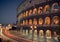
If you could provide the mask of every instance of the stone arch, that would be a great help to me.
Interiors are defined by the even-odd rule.
[[[40,26],[41,25],[43,24],[43,19],[41,18],[40,17],[38,22]]]
[[[24,16],[25,18],[26,14],[24,11]]]
[[[51,8],[52,12],[54,12],[58,11],[59,7],[58,3],[53,3],[52,6],[52,10]]]
[[[42,30],[39,31],[39,36],[44,36],[44,31]]]
[[[37,19],[34,18],[33,23],[35,25],[37,25]]]
[[[26,20],[26,25],[28,25],[28,20]]]
[[[48,30],[46,32],[46,37],[51,37],[51,32],[52,31]]]
[[[37,40],[37,30],[34,30],[34,40]]]
[[[38,14],[41,14],[42,12],[43,7],[40,6],[38,9]]]
[[[47,13],[49,13],[50,9],[50,6],[48,5],[47,4],[44,8],[44,12]]]
[[[45,19],[45,23],[46,25],[50,25],[50,17],[46,17]]]
[[[22,18],[23,17],[23,13],[19,14],[18,18]]]
[[[33,14],[36,14],[37,12],[37,8],[34,8],[33,10]]]
[[[29,19],[29,25],[32,25],[33,23],[32,19]]]
[[[26,16],[28,16],[29,15],[27,10],[26,12]]]
[[[23,20],[23,25],[25,25],[25,20]]]
[[[29,15],[34,14],[31,12],[33,12],[30,8],[29,13]]]
[[[26,35],[28,35],[28,30],[26,30]]]
[[[34,34],[37,35],[37,30],[34,30]]]
[[[54,16],[53,19],[53,24],[59,24],[59,17],[58,16]]]

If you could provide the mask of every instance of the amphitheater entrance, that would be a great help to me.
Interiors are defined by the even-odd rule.
[[[48,30],[46,32],[46,38],[51,38],[51,32],[52,31]]]

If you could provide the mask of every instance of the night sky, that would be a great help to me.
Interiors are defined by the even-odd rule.
[[[17,10],[16,10],[18,6],[23,0],[0,0],[0,23],[5,24],[12,23],[16,23],[17,19]]]

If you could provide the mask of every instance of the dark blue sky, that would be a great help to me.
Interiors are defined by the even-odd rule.
[[[17,19],[16,15],[17,17],[17,11],[16,10],[18,6],[22,1],[23,0],[0,0],[0,23],[4,24],[11,23],[16,23]]]

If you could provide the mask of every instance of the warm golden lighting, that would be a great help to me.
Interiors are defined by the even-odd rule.
[[[28,20],[26,20],[26,25],[28,25]]]
[[[24,18],[26,16],[24,11]]]
[[[42,9],[44,8],[40,7],[38,9],[38,14],[41,14],[42,13]]]
[[[23,16],[22,12],[18,17],[19,19],[23,17]]]
[[[32,14],[32,10],[30,10],[29,13],[30,16]]]
[[[37,26],[34,26],[34,28],[37,28]]]
[[[30,26],[30,28],[33,28],[33,26]]]
[[[44,9],[45,14],[46,13],[49,13],[50,6],[48,5],[46,5]]]
[[[32,19],[29,20],[29,25],[32,25]]]
[[[33,26],[31,26],[30,27],[33,31]]]
[[[41,17],[39,20],[39,25],[42,25],[43,23],[43,19]]]
[[[25,25],[25,21],[23,19],[23,25]]]
[[[54,16],[53,20],[54,24],[58,24],[59,22],[59,20],[58,16]]]
[[[37,8],[34,8],[33,10],[33,14],[36,14],[37,12]]]
[[[26,11],[26,16],[28,16],[28,11]]]
[[[45,20],[45,24],[49,25],[50,23],[50,17],[46,17]]]
[[[37,20],[35,18],[33,21],[34,26],[35,25],[37,25]]]

